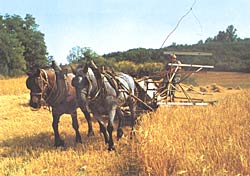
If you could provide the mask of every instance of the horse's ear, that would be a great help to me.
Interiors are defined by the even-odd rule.
[[[92,59],[91,61],[90,59],[89,63],[88,63],[90,68],[93,69],[98,69],[98,68]]]
[[[34,68],[36,69],[29,70],[25,73],[29,76],[39,76],[41,71],[39,68]]]
[[[71,70],[74,75],[76,75],[76,69],[75,69],[70,65]]]
[[[30,70],[25,73],[29,76],[33,75],[32,74],[32,70],[31,72]]]
[[[37,68],[34,73],[36,73],[33,75],[38,76],[39,76],[41,72],[41,69],[39,68]]]
[[[88,64],[86,63],[83,69],[83,73],[85,73],[86,74],[88,70]]]

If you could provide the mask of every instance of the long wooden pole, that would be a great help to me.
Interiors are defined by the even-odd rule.
[[[162,53],[167,55],[168,54],[182,55],[191,56],[212,56],[213,54],[212,53],[202,52],[185,52],[171,51],[166,51]]]
[[[180,64],[171,63],[167,64],[170,66],[174,66],[187,67],[195,67],[198,68],[196,67],[203,68],[214,68],[214,66],[206,65],[200,65],[186,64]]]

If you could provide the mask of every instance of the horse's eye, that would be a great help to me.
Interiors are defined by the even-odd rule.
[[[77,77],[73,78],[72,82],[72,86],[80,88],[85,87],[89,85],[89,82],[87,78],[82,76],[75,76]]]
[[[37,77],[37,79],[36,77],[34,81],[36,86],[39,87],[40,90],[43,86],[43,80],[39,77]]]

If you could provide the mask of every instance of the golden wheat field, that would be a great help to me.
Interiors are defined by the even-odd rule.
[[[102,137],[99,132],[99,127],[96,121],[93,121],[95,136],[88,138],[86,121],[82,113],[78,110],[78,117],[83,144],[75,144],[75,134],[71,124],[71,119],[69,115],[62,115],[59,127],[60,133],[67,144],[67,148],[55,148],[51,114],[47,109],[33,110],[28,106],[29,98],[29,92],[25,86],[26,76],[19,78],[0,80],[0,175],[7,176],[20,176],[33,175],[52,176],[56,175],[60,176],[103,175],[137,175],[141,176],[178,175],[250,175],[250,105],[249,101],[250,89],[230,90],[224,89],[220,92],[216,92],[214,96],[218,99],[218,105],[202,107],[185,107],[181,106],[161,107],[152,113],[146,113],[139,117],[133,140],[130,139],[130,128],[126,126],[124,136],[119,142],[115,141],[116,151],[108,152]],[[203,86],[212,83],[219,85],[218,79],[223,80],[223,84],[232,87],[250,87],[249,83],[245,83],[242,79],[250,81],[250,73],[245,77],[238,78],[235,74],[227,83],[222,73],[213,78],[206,74],[207,80],[211,81],[207,84],[202,76],[199,80]],[[245,86],[241,86],[243,81]]]

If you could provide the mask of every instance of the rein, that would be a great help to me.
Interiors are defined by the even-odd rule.
[[[51,97],[56,84],[56,76],[54,76],[54,82],[53,87],[50,86],[51,87],[51,91],[50,91],[48,96],[45,100],[46,104],[48,102]],[[47,84],[49,85],[49,83]]]
[[[38,93],[31,92],[31,95],[39,95],[43,96],[45,88],[48,86],[49,86],[48,77],[47,72],[43,69],[40,70],[44,73],[45,77],[45,80],[44,78],[41,74],[40,77],[42,80],[44,84],[44,86],[42,88],[41,92],[36,92]]]
[[[94,101],[100,97],[98,96],[102,94],[101,93],[102,88],[101,86],[92,98],[90,95],[90,102]]]
[[[51,87],[48,97],[44,98],[46,102],[49,106],[53,106],[57,105],[63,101],[65,100],[68,89],[67,91],[67,85],[66,81],[68,80],[64,79],[57,78],[58,76],[58,75],[55,71],[54,73],[54,82],[53,86],[49,86]]]
[[[47,72],[43,69],[40,70],[44,73],[45,77],[45,80],[43,76],[41,76],[42,80],[44,84],[42,91],[43,92],[37,93],[32,94],[35,95],[41,95],[44,100],[45,100],[46,104],[46,106],[50,107],[51,106],[55,105],[60,102],[60,101],[62,98],[62,93],[59,91],[57,83],[56,73],[54,71],[54,83],[52,86],[49,82],[48,76]],[[48,96],[47,94],[48,92]]]
[[[92,102],[99,98],[105,91],[104,88],[104,83],[103,79],[104,79],[102,76],[101,81],[98,81],[96,77],[95,78],[97,81],[97,88],[98,88],[96,92],[95,94],[94,92],[94,96],[91,96],[89,90],[84,92],[83,93],[88,96],[90,97],[90,102]],[[88,77],[87,79],[90,85],[91,82]]]

